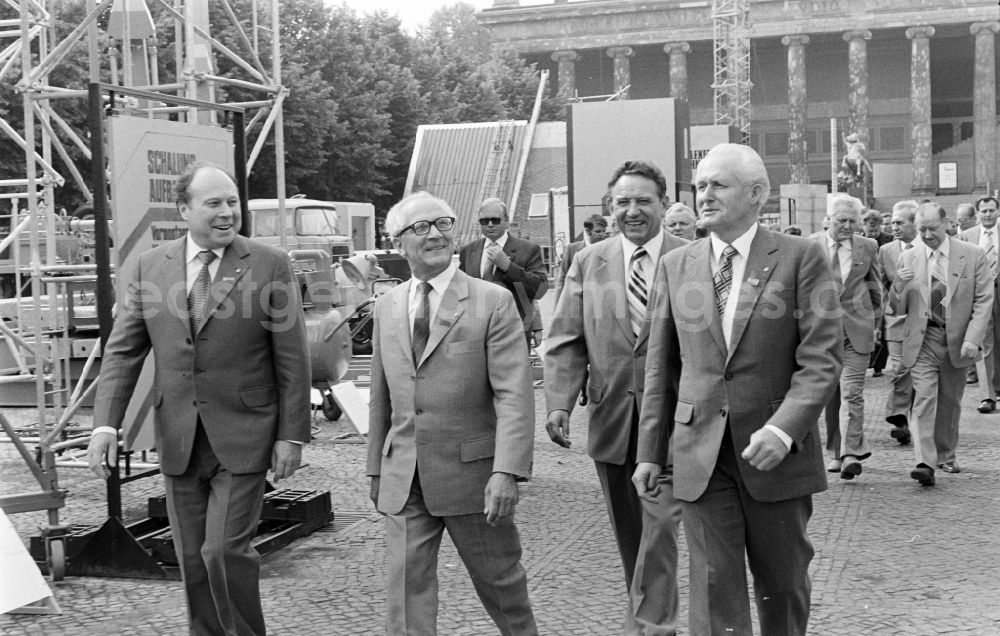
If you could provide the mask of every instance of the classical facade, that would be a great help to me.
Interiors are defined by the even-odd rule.
[[[1000,187],[998,164],[997,74],[998,52],[995,43],[1000,24],[997,0],[749,0],[751,108],[750,143],[765,158],[773,184],[832,182],[831,163],[844,155],[843,135],[854,132],[865,146],[875,173],[874,194],[880,207],[907,196],[972,197]],[[498,42],[515,48],[527,61],[550,70],[551,92],[567,99],[614,95],[635,99],[670,96],[688,103],[691,125],[714,124],[712,0],[555,0],[547,4],[495,0],[493,6],[476,14]],[[837,140],[831,140],[831,118],[837,121]],[[955,174],[955,184],[938,175]]]

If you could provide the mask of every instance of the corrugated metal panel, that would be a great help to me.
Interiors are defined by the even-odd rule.
[[[460,246],[480,236],[476,215],[479,203],[478,199],[484,174],[492,151],[493,141],[500,126],[498,122],[421,126],[418,135],[422,135],[418,153],[411,158],[411,171],[414,175],[411,191],[426,191],[449,202],[458,217],[456,228],[456,245]],[[505,163],[499,196],[509,203],[527,129],[527,121],[515,121],[513,125],[512,146]]]

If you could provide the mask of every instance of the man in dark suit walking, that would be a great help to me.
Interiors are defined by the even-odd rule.
[[[529,338],[531,325],[536,307],[532,301],[542,298],[546,290],[548,275],[543,261],[540,247],[532,242],[512,236],[508,233],[509,219],[506,204],[498,198],[490,198],[483,201],[478,212],[478,219],[483,237],[462,247],[459,254],[459,269],[473,277],[491,281],[508,289],[513,295],[517,309]]]
[[[190,229],[187,235],[140,255],[123,276],[118,314],[104,352],[94,412],[95,427],[88,451],[90,468],[103,478],[109,474],[103,463],[117,463],[117,434],[147,354],[154,352],[156,373],[152,391],[157,449],[165,482],[170,525],[186,592],[191,634],[261,635],[266,633],[259,592],[259,556],[251,545],[262,510],[266,471],[272,468],[276,480],[291,476],[300,465],[301,445],[310,440],[310,363],[298,286],[287,253],[238,235],[242,221],[237,188],[232,178],[216,166],[196,163],[180,176],[176,185],[178,210]]]
[[[588,453],[594,461],[623,565],[629,597],[624,634],[675,634],[677,611],[677,535],[681,508],[671,493],[670,478],[664,475],[658,495],[643,502],[629,483],[635,467],[639,408],[642,400],[646,349],[650,326],[646,316],[647,293],[655,272],[653,265],[661,255],[688,243],[661,230],[666,197],[666,179],[657,166],[645,161],[627,161],[616,170],[609,184],[613,212],[622,233],[580,253],[571,267],[553,319],[545,362],[547,417],[546,428],[552,441],[569,448],[569,417],[579,392],[585,387],[589,402]]]
[[[810,608],[809,564],[814,553],[806,529],[812,510],[812,494],[827,488],[816,421],[831,395],[841,369],[842,327],[838,315],[836,287],[820,244],[761,229],[757,220],[771,188],[761,157],[746,145],[720,144],[699,162],[695,179],[699,216],[711,237],[670,252],[660,260],[650,313],[651,328],[637,457],[640,462],[632,481],[642,497],[655,494],[661,469],[672,457],[674,494],[681,501],[690,554],[690,634],[753,634],[745,574],[747,560],[753,575],[760,629],[762,634],[805,634]]]

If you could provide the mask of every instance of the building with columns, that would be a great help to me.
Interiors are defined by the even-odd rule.
[[[868,149],[868,158],[874,167],[874,205],[883,209],[902,197],[937,197],[944,201],[969,200],[1000,187],[998,164],[997,74],[998,52],[995,44],[1000,22],[997,0],[749,0],[751,109],[750,143],[765,159],[776,193],[779,184],[831,183],[831,145],[837,164],[844,153],[843,135],[855,132]],[[553,0],[547,3],[498,0],[476,15],[497,42],[513,47],[527,61],[550,71],[551,92],[567,99],[619,94],[626,99],[673,97],[688,103],[691,125],[714,124],[712,0]],[[955,183],[939,179],[939,165],[955,176]],[[831,141],[831,118],[837,121],[837,144]]]

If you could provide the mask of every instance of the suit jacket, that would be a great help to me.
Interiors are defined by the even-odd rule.
[[[977,245],[949,239],[948,278],[948,295],[945,300],[946,308],[946,329],[949,357],[953,366],[959,367],[971,365],[975,360],[961,357],[962,342],[968,340],[983,349],[994,300],[993,278],[986,260],[985,252]],[[904,314],[902,358],[904,367],[911,367],[917,359],[931,313],[928,277],[929,265],[925,245],[903,252],[898,263],[914,270],[914,278],[906,283],[896,280],[890,291],[890,304],[897,313]]]
[[[896,310],[889,305],[888,301],[890,288],[896,278],[896,273],[898,266],[899,257],[902,252],[918,248],[923,243],[916,237],[912,243],[913,247],[908,250],[903,249],[906,244],[899,240],[895,240],[882,246],[879,250],[879,259],[881,268],[884,327],[883,331],[885,340],[897,342],[902,341],[903,323],[905,316],[898,314]]]
[[[547,410],[565,410],[571,412],[585,380],[589,406],[588,454],[597,461],[620,465],[625,463],[628,452],[633,414],[637,413],[643,397],[646,354],[650,323],[645,320],[637,339],[633,334],[625,291],[626,279],[622,239],[613,237],[592,245],[578,254],[569,271],[563,291],[559,299],[546,343],[545,366]],[[685,245],[687,241],[664,233],[659,256]]]
[[[502,251],[512,260],[510,266],[506,272],[494,267],[492,281],[508,289],[514,297],[518,313],[524,324],[524,329],[528,329],[534,312],[532,300],[540,299],[547,289],[548,274],[544,265],[540,247],[529,241],[509,235]],[[477,278],[482,278],[480,267],[486,240],[481,238],[462,247],[459,254],[459,268],[468,275]]]
[[[841,316],[845,334],[856,352],[864,354],[871,353],[875,348],[874,329],[881,321],[882,306],[881,275],[876,241],[856,234],[852,239],[852,264],[840,294]],[[829,248],[829,235],[825,232],[814,238],[822,247],[829,263],[833,260]],[[833,277],[839,277],[841,272],[832,272]]]
[[[367,475],[380,477],[377,510],[389,514],[399,513],[407,500],[417,466],[424,502],[431,515],[442,516],[482,513],[485,487],[493,472],[504,472],[523,477],[530,477],[534,429],[534,397],[529,375],[527,347],[510,292],[457,271],[442,299],[440,307],[431,321],[429,339],[419,364],[413,361],[408,309],[409,284],[399,285],[376,301],[371,374],[370,417],[367,453]]]
[[[219,464],[234,474],[263,472],[269,467],[273,443],[278,439],[308,442],[310,438],[310,406],[311,374],[305,326],[297,282],[286,252],[239,235],[226,249],[214,279],[203,325],[196,338],[191,335],[187,305],[185,248],[186,236],[142,254],[125,276],[124,295],[104,352],[94,412],[94,424],[120,427],[145,358],[151,349],[155,356],[155,377],[151,395],[161,470],[166,475],[180,475],[188,466],[199,416]]]
[[[816,421],[831,396],[840,374],[843,336],[830,269],[821,247],[808,239],[759,230],[751,246],[742,286],[734,282],[733,293],[739,293],[739,302],[732,330],[731,344],[727,349],[712,283],[711,240],[696,241],[661,257],[650,318],[652,322],[641,416],[637,461],[665,464],[668,438],[672,453],[675,497],[694,502],[704,493],[717,460],[722,438],[728,424],[740,475],[751,496],[758,501],[780,501],[819,492],[828,487]],[[777,467],[765,473],[754,468],[740,456],[752,433],[771,423],[789,435],[793,442],[791,451]],[[676,401],[669,391],[679,374],[679,385]]]
[[[981,235],[981,225],[975,225],[967,230],[960,232],[958,237],[960,240],[979,246]],[[994,276],[994,305],[993,314],[995,318],[1000,319],[1000,289],[1000,277],[996,277],[995,272],[991,272]],[[1000,226],[994,226],[996,230],[1000,230]]]
[[[557,294],[561,295],[562,289],[565,284],[565,279],[571,265],[576,254],[588,246],[585,241],[576,241],[567,245],[563,253],[560,264],[558,274],[558,279]]]

